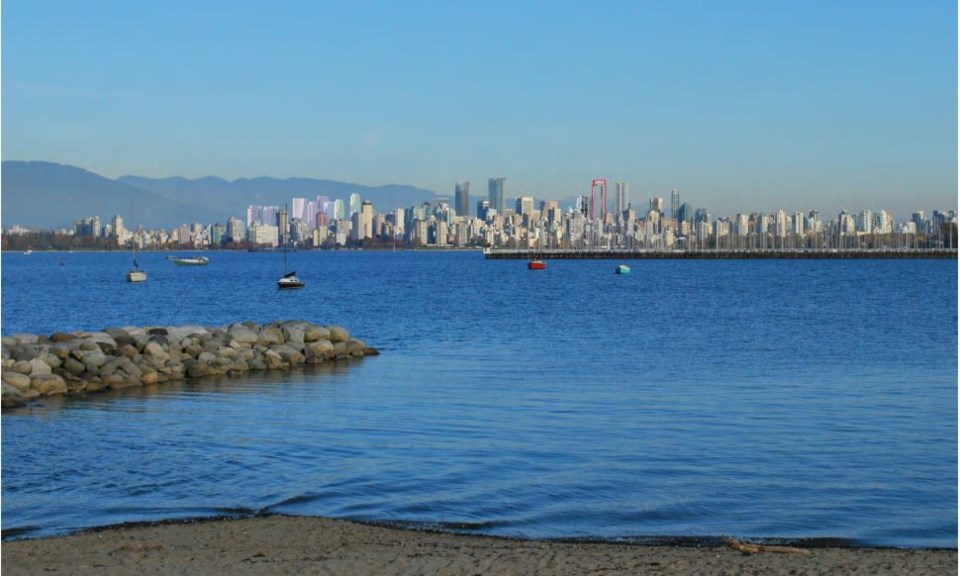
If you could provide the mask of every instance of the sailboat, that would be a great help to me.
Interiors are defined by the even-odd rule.
[[[136,239],[131,239],[132,251],[132,263],[133,267],[126,273],[126,280],[129,282],[145,282],[147,279],[147,272],[140,267],[136,255]]]
[[[305,287],[305,283],[300,280],[293,271],[289,272],[287,270],[287,254],[288,250],[285,246],[283,249],[284,257],[284,274],[278,281],[278,285],[279,289],[292,289]]]

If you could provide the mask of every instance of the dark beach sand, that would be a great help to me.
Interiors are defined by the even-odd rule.
[[[809,548],[802,554],[765,551],[751,556],[725,546],[648,546],[595,543],[567,543],[517,540],[404,530],[331,519],[277,516],[248,519],[204,521],[116,527],[55,538],[5,542],[0,549],[3,575],[99,574],[120,575],[222,574],[227,575],[336,574],[473,575],[477,574],[590,575],[694,574],[768,575],[843,574],[898,575],[957,574],[957,551],[847,548]]]

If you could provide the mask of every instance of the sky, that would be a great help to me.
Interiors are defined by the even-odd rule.
[[[958,208],[957,0],[776,0],[478,1],[446,2],[167,0],[163,2],[4,0],[2,4],[2,159],[69,163],[111,178],[129,174],[152,177],[312,177],[368,184],[410,184],[452,195],[456,181],[471,181],[471,195],[485,196],[489,177],[504,176],[506,198],[562,199],[589,193],[593,178],[628,181],[631,205],[645,211],[650,197],[668,197],[675,186],[682,200],[720,215],[757,211],[885,209],[904,219],[914,211]]]

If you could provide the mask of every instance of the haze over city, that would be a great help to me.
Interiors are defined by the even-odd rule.
[[[914,211],[957,207],[957,2],[699,2],[403,3],[239,4],[231,2],[102,3],[91,5],[62,2],[12,0],[3,5],[3,160],[43,160],[80,166],[113,179],[123,175],[243,178],[260,176],[326,178],[370,185],[409,184],[452,196],[455,182],[506,176],[509,197],[566,198],[589,192],[592,178],[627,181],[637,201],[679,189],[693,202],[719,213],[785,210],[889,210],[902,219]]]

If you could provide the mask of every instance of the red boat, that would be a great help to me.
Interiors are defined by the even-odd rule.
[[[528,261],[528,269],[533,270],[542,270],[546,269],[546,264],[543,260],[537,259]]]

